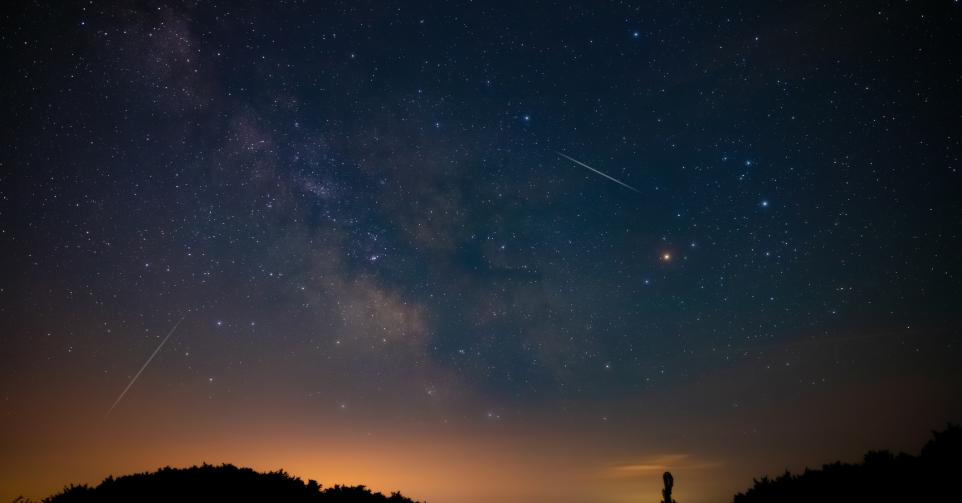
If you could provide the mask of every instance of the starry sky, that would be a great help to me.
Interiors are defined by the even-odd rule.
[[[429,501],[636,501],[658,499],[662,470],[673,470],[679,502],[727,501],[759,476],[860,457],[867,448],[917,450],[932,430],[962,419],[960,132],[962,128],[962,9],[957,1],[861,2],[351,2],[12,2],[2,13],[2,150],[0,154],[0,500],[48,495],[70,482],[96,482],[107,475],[208,462],[284,470],[326,484],[359,483]]]

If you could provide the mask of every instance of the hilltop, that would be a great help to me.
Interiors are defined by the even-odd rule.
[[[945,431],[935,432],[917,456],[904,453],[894,454],[888,451],[869,451],[860,463],[854,464],[837,462],[823,465],[821,469],[806,469],[800,474],[785,473],[773,479],[766,477],[755,480],[753,487],[734,496],[734,503],[797,503],[817,501],[828,503],[928,501],[962,501],[962,488],[957,479],[962,470],[962,427],[950,425]]]
[[[139,473],[116,478],[108,477],[95,487],[84,485],[71,485],[59,493],[44,499],[43,503],[79,503],[148,502],[269,501],[293,503],[416,503],[396,492],[388,496],[370,490],[364,486],[335,486],[324,488],[314,480],[303,481],[281,470],[272,472],[262,473],[228,464],[217,466],[204,464],[187,468],[165,467],[151,473]]]

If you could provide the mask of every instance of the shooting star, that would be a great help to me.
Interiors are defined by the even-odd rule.
[[[610,176],[584,163],[565,154],[561,152],[555,151],[555,153],[564,158],[570,161],[590,170],[635,192],[640,194],[640,191],[633,187]]]
[[[167,341],[179,326],[186,316],[186,314],[181,317],[160,343],[141,368],[131,380],[112,405],[105,415],[105,418],[107,418],[129,390],[142,373],[147,367],[162,348]]]

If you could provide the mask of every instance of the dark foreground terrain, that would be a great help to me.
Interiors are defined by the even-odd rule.
[[[945,431],[933,433],[933,438],[926,443],[918,457],[904,453],[894,454],[888,451],[870,451],[859,464],[833,463],[816,470],[807,469],[801,474],[786,473],[774,479],[766,477],[755,481],[752,488],[734,497],[734,503],[782,503],[821,502],[825,503],[886,502],[962,502],[962,428],[950,425]]]
[[[363,486],[336,486],[323,488],[314,480],[305,482],[282,471],[260,473],[248,468],[239,468],[229,464],[219,466],[205,465],[182,469],[166,467],[152,473],[143,473],[123,476],[118,478],[108,477],[95,487],[80,485],[69,486],[59,493],[43,500],[48,503],[165,502],[186,502],[245,501],[307,503],[415,503],[396,492],[388,496],[370,490]]]
[[[752,488],[734,496],[734,503],[785,503],[818,502],[829,503],[930,501],[935,502],[962,502],[962,427],[950,425],[945,431],[935,432],[917,456],[886,451],[870,451],[859,464],[839,463],[826,464],[820,469],[807,469],[801,474],[785,473],[778,477],[756,479]],[[268,501],[306,503],[415,503],[396,492],[388,496],[371,491],[363,486],[336,486],[323,488],[313,480],[305,482],[282,471],[261,473],[227,464],[217,466],[205,465],[181,469],[167,467],[154,472],[107,478],[95,487],[73,485],[42,501],[49,503]],[[19,498],[16,503],[27,503]]]

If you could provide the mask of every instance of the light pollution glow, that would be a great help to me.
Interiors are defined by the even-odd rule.
[[[625,502],[656,497],[661,484],[661,472],[669,468],[675,475],[678,501],[704,503],[745,488],[752,478],[771,471],[772,459],[782,460],[787,468],[798,469],[838,455],[835,446],[841,438],[853,439],[844,429],[865,411],[891,409],[890,400],[925,400],[911,391],[927,384],[924,376],[885,383],[892,391],[891,397],[857,397],[857,382],[841,385],[827,402],[804,396],[793,405],[776,407],[756,419],[718,400],[720,382],[740,383],[746,397],[766,388],[751,370],[734,368],[719,375],[719,384],[689,384],[671,391],[649,395],[646,402],[611,410],[611,417],[601,421],[582,412],[563,416],[542,414],[517,423],[510,414],[495,422],[479,416],[478,421],[427,424],[414,416],[387,421],[371,419],[380,404],[373,404],[358,416],[350,416],[358,406],[321,414],[306,406],[280,406],[292,399],[282,390],[257,385],[233,398],[232,405],[213,407],[203,396],[173,397],[156,375],[145,375],[140,393],[132,393],[107,421],[94,403],[110,403],[112,397],[104,392],[80,397],[73,389],[84,382],[64,379],[9,420],[2,438],[7,454],[0,461],[0,498],[8,501],[21,494],[36,498],[51,494],[67,483],[96,483],[107,475],[149,471],[164,466],[230,463],[263,471],[279,469],[326,484],[364,484],[378,491],[395,491],[421,500],[470,502],[531,500]],[[800,420],[796,410],[812,409],[830,402],[839,426],[832,430]],[[889,414],[888,419],[862,431],[866,448],[900,418]],[[711,423],[684,414],[689,401],[716,412]],[[910,450],[924,438],[921,433],[895,446]],[[818,432],[820,441],[800,441],[802,431]],[[761,421],[776,425],[753,433],[745,429]],[[647,417],[643,410],[660,410],[670,421]],[[539,422],[553,425],[549,430],[530,427]],[[858,447],[847,452],[850,458],[860,455]],[[248,405],[255,402],[261,404],[255,413]],[[746,431],[733,438],[728,431]]]

